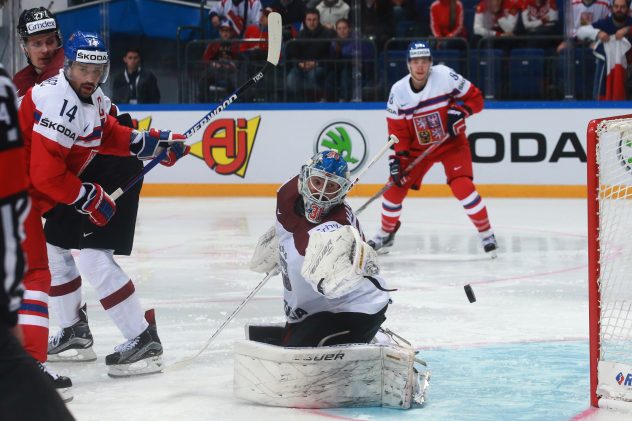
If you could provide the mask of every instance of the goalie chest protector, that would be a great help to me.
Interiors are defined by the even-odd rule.
[[[334,230],[344,225],[352,225],[362,233],[358,220],[350,207],[344,203],[331,209],[320,224],[312,224],[304,216],[301,197],[298,191],[298,175],[284,184],[277,192],[276,231],[279,242],[281,272],[284,285],[284,303],[286,318],[289,324],[299,322],[312,314],[325,311],[334,313],[351,312],[374,314],[381,310],[388,302],[390,298],[388,292],[381,291],[368,281],[355,290],[339,298],[328,299],[313,289],[312,285],[302,277],[301,270],[311,230],[326,232]],[[378,275],[373,277],[386,289],[385,281]]]

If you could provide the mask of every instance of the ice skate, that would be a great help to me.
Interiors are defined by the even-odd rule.
[[[85,304],[79,310],[79,321],[72,326],[62,329],[53,336],[49,337],[48,344],[48,362],[77,362],[94,361],[98,358],[92,347],[93,343],[93,338],[88,324],[87,313],[87,308]]]
[[[381,228],[379,231],[372,239],[367,242],[374,250],[378,251],[378,254],[383,254],[388,253],[390,248],[394,245],[394,237],[401,225],[401,221],[397,221],[394,231],[390,233],[385,233]]]
[[[145,317],[149,324],[148,328],[138,336],[116,347],[114,353],[106,356],[106,364],[109,368],[108,375],[112,377],[123,377],[160,372],[164,366],[162,359],[163,349],[157,331],[154,314],[154,309],[145,312]]]
[[[64,402],[69,402],[73,399],[72,388],[72,381],[67,377],[59,375],[53,371],[49,369],[46,365],[36,360],[36,363],[40,369],[46,376],[54,386]]]
[[[497,258],[497,253],[498,245],[493,231],[489,230],[479,234],[484,251],[489,254],[492,259]]]

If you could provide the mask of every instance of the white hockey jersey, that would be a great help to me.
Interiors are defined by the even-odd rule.
[[[578,30],[581,26],[590,25],[595,22],[609,16],[610,12],[610,2],[603,0],[596,0],[587,5],[581,0],[572,0],[573,26],[571,29],[571,36],[576,36]]]
[[[481,92],[477,87],[450,68],[444,65],[433,65],[426,86],[419,92],[414,91],[410,84],[410,74],[404,77],[395,83],[391,89],[386,109],[389,134],[395,134],[401,141],[393,146],[396,152],[404,151],[412,152],[426,148],[429,144],[446,140],[448,136],[447,121],[447,112],[450,106],[457,105],[457,101],[462,102],[459,106],[463,108],[467,116],[479,112],[483,107],[483,100]]]
[[[97,153],[130,157],[130,145],[132,129],[119,125],[116,119],[110,115],[111,102],[98,87],[88,102],[81,101],[60,69],[59,75],[49,79],[29,90],[20,104],[19,118],[29,163],[29,178],[32,186],[31,193],[34,200],[43,212],[58,203],[71,204],[77,199],[81,190],[81,182],[77,176]]]
[[[353,225],[361,232],[359,223],[352,210],[345,204],[334,207],[326,216],[326,220],[317,225],[310,223],[305,217],[302,208],[302,198],[298,192],[298,175],[284,184],[277,193],[277,213],[276,232],[279,243],[281,273],[284,285],[284,309],[288,323],[296,323],[315,313],[324,312],[340,313],[345,312],[355,312],[369,314],[375,314],[388,304],[390,298],[385,286],[385,281],[379,276],[373,276],[358,288],[343,296],[335,299],[328,299],[314,289],[312,285],[302,277],[301,273],[305,252],[311,232],[318,231],[325,232],[334,230],[344,225]]]

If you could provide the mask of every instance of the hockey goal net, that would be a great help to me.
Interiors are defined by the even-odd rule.
[[[590,121],[587,133],[588,176],[587,181],[588,192],[589,292],[591,405],[632,411],[632,114]]]

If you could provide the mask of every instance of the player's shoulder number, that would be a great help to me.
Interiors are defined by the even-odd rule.
[[[67,117],[70,123],[76,118],[76,115],[78,108],[76,104],[69,104],[69,101],[66,99],[64,99],[59,114],[59,116],[63,117]]]

